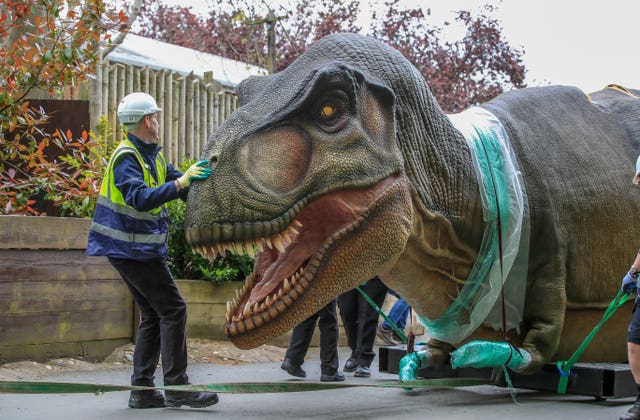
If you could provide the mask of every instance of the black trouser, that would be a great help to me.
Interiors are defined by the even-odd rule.
[[[375,342],[379,314],[361,294],[358,290],[354,289],[339,296],[337,301],[346,334],[349,347],[352,351],[351,358],[355,358],[357,366],[370,366],[376,354],[373,350],[374,340]],[[388,289],[380,279],[376,276],[360,287],[376,304],[379,308],[383,304]]]
[[[110,263],[118,270],[132,294],[140,310],[141,318],[137,334],[133,363],[134,369],[131,379],[131,385],[154,386],[154,375],[160,355],[162,358],[164,385],[176,385],[188,383],[187,368],[186,325],[187,316],[185,303],[165,262],[161,261],[142,262],[131,260],[109,258]]]
[[[339,330],[336,309],[336,301],[333,300],[319,311],[295,327],[292,332],[290,344],[286,352],[285,357],[298,367],[302,365],[312,338],[317,320],[320,333],[320,347],[321,373],[324,375],[335,375],[338,370],[339,363],[337,347]]]

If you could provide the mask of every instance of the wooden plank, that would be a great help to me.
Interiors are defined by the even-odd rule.
[[[232,282],[217,284],[204,280],[191,280],[177,279],[176,283],[186,302],[193,303],[220,304],[226,306],[227,300],[231,300],[235,295],[235,290],[242,287],[242,282]]]
[[[44,362],[51,359],[66,357],[71,357],[92,362],[102,361],[113,352],[116,348],[127,344],[131,342],[131,338],[119,338],[117,339],[107,339],[84,341],[78,341],[59,343],[33,344],[14,346],[4,346],[0,345],[0,364],[28,360],[40,362]]]
[[[88,257],[84,250],[61,251],[7,250],[0,250],[0,285],[4,282],[29,281],[78,280],[82,281],[93,280],[120,279],[120,275],[111,265],[106,257]]]
[[[3,314],[0,324],[0,346],[10,347],[14,346],[91,340],[131,338],[132,324],[132,305],[126,309],[124,303],[122,308],[105,311],[90,310],[76,311],[65,311],[18,314]]]
[[[12,314],[41,313],[73,311],[97,311],[120,310],[133,305],[128,288],[122,280],[100,280],[80,281],[74,279],[60,281],[0,283],[0,312],[5,316]]]
[[[46,217],[16,216],[0,216],[0,249],[85,249],[92,219],[84,218]]]

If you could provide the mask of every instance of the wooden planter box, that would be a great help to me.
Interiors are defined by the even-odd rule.
[[[114,348],[132,341],[134,304],[129,292],[117,273],[105,258],[87,257],[85,251],[91,219],[72,218],[13,216],[0,216],[0,363],[23,360],[44,360],[57,357],[76,357],[88,360],[100,360],[109,354]]]
[[[209,281],[201,280],[177,279],[176,283],[187,304],[187,338],[205,338],[217,340],[227,340],[223,330],[223,325],[225,321],[226,306],[226,302],[235,296],[235,290],[243,285],[238,282],[231,282],[215,284]]]
[[[0,364],[24,360],[44,361],[52,358],[73,357],[93,361],[102,360],[117,347],[134,341],[139,318],[134,302],[124,282],[105,257],[86,257],[86,244],[91,220],[79,218],[0,216]],[[225,319],[226,301],[232,299],[239,282],[217,284],[202,280],[176,280],[177,284],[187,303],[188,316],[187,333],[188,338],[203,338],[226,340],[222,326]],[[287,345],[289,335],[276,340],[277,344]]]

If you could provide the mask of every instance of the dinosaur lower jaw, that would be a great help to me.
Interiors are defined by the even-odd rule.
[[[410,215],[397,209],[411,209],[408,179],[395,176],[386,179],[370,189],[329,194],[310,203],[299,215],[297,233],[289,237],[290,242],[285,245],[283,251],[267,248],[257,253],[254,271],[232,301],[227,303],[227,313],[224,330],[235,345],[241,348],[252,348],[264,343],[286,332],[344,292],[351,289],[391,265],[388,260],[395,260],[402,250],[410,229]],[[321,216],[324,223],[313,224],[313,220]]]

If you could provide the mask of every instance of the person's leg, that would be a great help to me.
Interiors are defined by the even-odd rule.
[[[110,259],[111,263],[120,274],[131,293],[140,311],[140,321],[136,337],[133,361],[133,373],[131,377],[131,385],[138,386],[147,386],[151,387],[155,386],[154,379],[154,375],[160,355],[160,318],[142,292],[145,288],[139,285],[141,281],[136,274],[137,270],[138,262],[120,259]]]
[[[357,343],[358,329],[358,294],[357,290],[352,290],[340,295],[337,299],[337,304],[340,310],[340,314],[347,339],[348,345],[354,353],[355,352]]]
[[[358,336],[356,355],[357,353],[357,365],[368,369],[372,362],[376,354],[373,350],[373,347],[377,331],[379,314],[363,296],[359,296],[359,307]],[[383,303],[388,289],[377,276],[365,283],[362,289],[373,302],[380,308]]]
[[[403,298],[399,298],[394,304],[389,312],[388,317],[400,330],[404,330],[406,326],[407,321],[409,312],[409,306]],[[385,320],[382,325],[382,328],[386,330],[392,330],[392,326]]]
[[[164,262],[144,262],[144,270],[139,275],[147,280],[147,289],[145,294],[160,317],[161,349],[162,365],[165,385],[179,385],[188,383],[187,366],[186,323],[187,319],[186,304],[181,295],[168,268]]]
[[[622,420],[640,420],[640,311],[638,308],[638,300],[635,301],[633,311],[632,318],[628,328],[627,345],[629,366],[638,390],[638,394],[634,404],[625,415],[619,418]]]
[[[289,346],[286,351],[284,360],[281,366],[281,368],[291,375],[298,377],[306,377],[306,373],[301,366],[304,362],[305,357],[312,338],[316,323],[319,316],[319,311],[293,328]]]
[[[337,299],[337,305],[340,311],[340,315],[345,333],[347,338],[347,343],[352,352],[349,357],[345,362],[343,369],[346,372],[353,372],[356,368],[356,351],[358,331],[357,325],[358,317],[358,307],[357,305],[359,292],[354,289],[340,295]]]
[[[339,333],[338,328],[338,323],[336,311],[336,302],[334,299],[322,309],[319,313],[320,347],[321,371],[322,375],[334,376],[338,373],[339,359],[337,348],[338,338]]]
[[[297,366],[301,366],[304,362],[305,357],[308,350],[319,315],[319,312],[314,314],[296,326],[292,331],[290,342],[284,358],[288,359]]]

